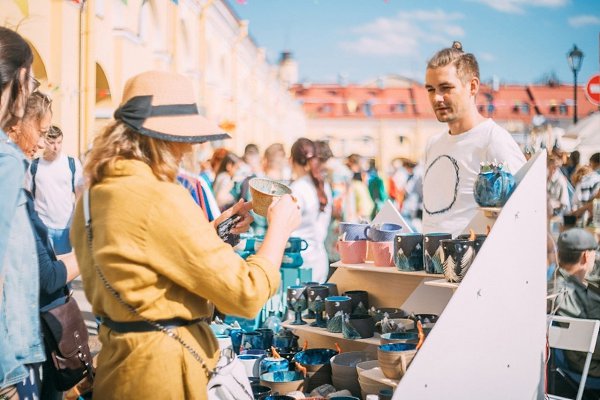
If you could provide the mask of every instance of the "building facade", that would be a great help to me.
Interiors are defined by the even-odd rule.
[[[249,35],[247,22],[239,19],[225,1],[217,0],[0,0],[0,24],[16,30],[27,39],[34,50],[33,74],[42,82],[41,90],[50,94],[53,99],[53,123],[60,126],[65,133],[65,151],[76,156],[87,150],[94,136],[110,119],[121,98],[123,86],[127,79],[143,70],[158,69],[182,73],[192,80],[201,112],[231,134],[232,139],[218,144],[240,153],[247,143],[255,142],[262,148],[273,142],[281,142],[289,146],[295,138],[305,134],[306,121],[304,112],[278,77],[278,67],[267,63],[264,49],[259,48]]]
[[[343,156],[354,153],[378,160],[381,167],[385,167],[395,158],[401,157],[417,160],[422,158],[428,138],[448,127],[438,122],[430,106],[427,93],[422,83],[396,76],[388,76],[362,85],[350,84],[315,84],[305,83],[294,85],[292,90],[306,112],[308,120],[307,136],[314,139],[321,138],[328,140],[335,155]],[[517,142],[522,142],[531,128],[532,119],[536,115],[543,115],[553,126],[566,127],[571,123],[573,116],[573,87],[568,85],[492,85],[482,84],[477,100],[477,106],[482,115],[492,118],[514,135]],[[578,87],[578,115],[582,117],[596,111],[597,107],[585,99],[584,88]]]

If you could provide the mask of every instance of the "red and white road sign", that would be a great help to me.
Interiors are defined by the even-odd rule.
[[[594,74],[588,81],[586,87],[586,95],[589,101],[596,105],[600,105],[600,74]]]

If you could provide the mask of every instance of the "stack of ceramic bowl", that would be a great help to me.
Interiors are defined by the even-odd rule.
[[[339,353],[336,350],[324,348],[315,348],[299,352],[294,356],[293,360],[303,366],[307,371],[307,378],[306,391],[310,392],[315,388],[324,384],[331,384],[331,370],[330,359]]]
[[[353,396],[360,396],[360,387],[358,381],[358,375],[356,365],[362,362],[370,360],[375,360],[376,356],[366,352],[348,352],[339,354],[331,358],[332,378],[333,386],[338,389],[346,389],[350,391]]]
[[[359,363],[356,366],[361,393],[361,397],[364,399],[369,394],[373,394],[378,395],[381,390],[386,389],[392,389],[392,387],[390,386],[365,376],[365,372],[371,370],[375,368],[380,368],[377,360],[367,361]]]
[[[273,393],[287,393],[298,390],[304,390],[304,384],[305,382],[304,377],[301,373],[293,371],[279,371],[275,372],[264,373],[260,377],[260,385],[270,387]]]

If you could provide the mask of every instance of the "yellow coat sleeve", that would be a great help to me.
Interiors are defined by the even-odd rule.
[[[280,284],[279,270],[264,257],[252,256],[245,261],[233,251],[232,247],[219,238],[212,224],[205,219],[199,208],[185,190],[178,188],[177,192],[164,197],[150,210],[147,244],[147,255],[151,267],[177,284],[198,295],[212,302],[221,312],[246,318],[254,318],[269,298],[274,295]]]

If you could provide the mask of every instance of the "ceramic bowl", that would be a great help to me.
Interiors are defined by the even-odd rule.
[[[301,373],[293,371],[279,371],[262,374],[260,377],[260,384],[271,388],[273,392],[286,393],[298,390],[303,390],[304,386],[304,377]]]
[[[404,375],[416,353],[416,344],[410,343],[393,343],[378,346],[378,359],[381,370],[386,377],[392,379],[400,379]]]
[[[289,187],[281,183],[269,179],[257,178],[251,178],[249,183],[252,200],[253,211],[259,215],[266,217],[267,211],[273,200],[286,194],[291,194],[292,192]]]
[[[381,334],[380,341],[381,344],[398,343],[418,343],[418,334],[413,332],[391,332],[389,333]]]
[[[257,384],[253,384],[251,385],[252,393],[255,399],[261,399],[265,397],[266,396],[271,395],[272,391],[270,387]]]
[[[378,308],[373,311],[368,312],[373,316],[375,323],[383,319],[386,313],[388,314],[388,318],[406,318],[408,315],[408,313],[401,309],[395,308]]]
[[[260,398],[260,400],[296,400],[296,398],[291,396],[283,395],[270,395]]]
[[[264,357],[260,362],[259,367],[261,376],[264,373],[282,371],[289,371],[289,362],[286,358]]]
[[[357,378],[357,365],[367,361],[376,361],[376,356],[371,353],[362,351],[356,351],[352,352],[347,352],[339,354],[331,358],[332,371],[334,375],[349,375]]]
[[[406,318],[389,318],[385,323],[383,319],[375,325],[379,332],[383,334],[393,332],[404,332],[415,328],[416,326],[414,320]]]
[[[429,329],[433,328],[435,324],[438,320],[439,316],[435,314],[414,314],[409,317],[409,318],[415,321],[415,329],[416,327],[416,321],[421,321],[423,329]],[[408,329],[412,329],[414,328],[410,328]]]
[[[363,371],[368,370],[375,368],[379,366],[379,364],[378,360],[368,360],[370,361],[366,361],[360,362],[356,364],[356,369],[358,375],[359,373]]]
[[[331,359],[332,377],[332,382],[334,387],[348,389],[354,397],[360,395],[360,386],[358,382],[358,378],[357,365],[364,362],[367,360],[374,360],[377,366],[376,355],[366,352],[359,351],[355,352],[348,352],[339,354]]]
[[[336,350],[325,348],[317,348],[313,349],[310,349],[299,352],[295,355],[293,360],[299,363],[306,368],[308,372],[313,372],[319,369],[322,365],[329,364],[332,357],[338,354]]]

